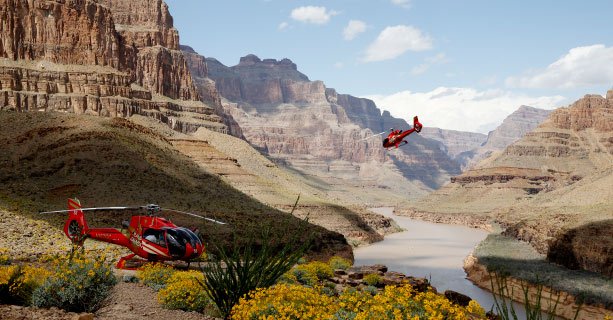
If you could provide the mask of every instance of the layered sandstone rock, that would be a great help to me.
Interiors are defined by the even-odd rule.
[[[385,195],[407,199],[418,197],[448,181],[450,175],[460,173],[460,168],[440,147],[440,143],[414,134],[408,138],[409,146],[389,152],[380,146],[382,138],[373,134],[388,131],[390,127],[403,128],[411,127],[404,120],[391,117],[389,113],[382,113],[372,101],[338,93],[333,89],[328,88],[320,81],[310,81],[308,77],[297,70],[297,66],[290,60],[261,59],[252,54],[242,58],[237,66],[227,67],[211,57],[207,59],[209,75],[215,82],[220,94],[229,101],[223,102],[226,112],[231,114],[241,126],[245,138],[253,145],[280,162],[305,173],[319,177],[336,186],[343,184],[357,189],[348,190],[341,198],[359,202],[357,195],[366,193],[377,194],[378,204],[385,203]]]
[[[445,144],[449,154],[453,156],[455,160],[459,162],[464,169],[468,169],[473,167],[482,160],[496,153],[501,151],[533,130],[546,120],[551,111],[525,106],[521,106],[514,112],[505,118],[501,125],[487,135],[486,139],[481,140],[482,135],[474,133],[471,135],[467,133],[455,132],[450,133],[446,132],[436,133],[425,132],[427,137],[429,134],[443,136],[438,139],[435,135],[433,138]],[[477,143],[481,141],[479,145],[473,145]],[[473,147],[469,148],[472,142]]]
[[[526,303],[526,297],[524,293],[526,289],[529,297],[541,296],[540,305],[541,309],[545,312],[549,312],[553,310],[556,316],[568,319],[578,319],[582,320],[605,319],[613,315],[613,312],[602,305],[596,305],[586,304],[582,301],[583,297],[577,297],[567,293],[556,290],[546,286],[540,288],[536,285],[532,285],[521,280],[509,277],[504,279],[505,290],[498,287],[503,283],[497,283],[496,278],[496,274],[490,271],[483,265],[479,261],[475,256],[471,255],[464,260],[464,268],[467,274],[467,278],[481,288],[497,293],[501,291],[510,293],[510,298],[521,303]],[[529,303],[535,303],[530,299]],[[576,309],[580,309],[579,313]]]
[[[46,0],[15,1],[10,0],[0,0],[0,15],[2,19],[0,54],[0,110],[9,109],[21,111],[55,111],[125,117],[135,114],[149,115],[164,122],[176,130],[193,131],[202,126],[219,131],[227,131],[221,118],[214,114],[214,109],[200,102],[184,57],[178,49],[178,34],[172,25],[172,20],[163,1],[139,1],[115,0],[111,1],[75,0],[50,1]]]
[[[421,134],[425,137],[436,140],[444,144],[447,152],[451,157],[456,158],[461,155],[475,150],[482,146],[487,140],[488,136],[480,133],[451,130],[447,130],[433,127],[426,127],[422,129]]]
[[[13,61],[22,60],[32,61],[43,60],[59,64],[94,65],[108,66],[123,71],[130,69],[133,65],[133,57],[134,51],[122,45],[121,39],[115,30],[112,15],[108,9],[91,0],[65,0],[55,1],[31,0],[27,1],[17,0],[1,0],[0,5],[1,36],[0,58],[5,58]]]
[[[221,98],[218,92],[214,81],[208,77],[208,68],[205,57],[199,54],[190,47],[182,45],[180,47],[182,52],[186,59],[201,100],[206,104],[214,108],[216,114],[223,119],[223,122],[228,129],[228,133],[239,138],[243,137],[242,130],[231,114],[225,111],[222,105]]]

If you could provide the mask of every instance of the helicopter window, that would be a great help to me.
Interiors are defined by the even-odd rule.
[[[187,240],[175,229],[166,229],[166,239],[168,244],[169,252],[172,256],[176,258],[183,257],[186,251],[186,246]]]
[[[150,228],[151,229],[146,229],[143,234],[144,239],[162,247],[166,247],[166,243],[164,240],[164,231]]]

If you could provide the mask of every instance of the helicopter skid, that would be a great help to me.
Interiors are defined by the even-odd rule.
[[[148,262],[147,260],[144,260],[137,257],[135,259],[136,254],[132,254],[119,258],[121,259],[117,262],[116,267],[117,269],[130,270],[135,270],[139,268]]]

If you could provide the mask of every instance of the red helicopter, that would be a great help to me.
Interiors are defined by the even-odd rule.
[[[226,223],[191,213],[169,209],[163,209],[154,204],[137,207],[112,207],[82,208],[78,199],[68,199],[68,210],[42,212],[40,214],[68,212],[68,218],[64,226],[64,232],[75,246],[82,246],[85,240],[89,238],[126,247],[134,253],[121,258],[116,265],[120,269],[126,268],[126,262],[137,255],[150,261],[182,260],[187,262],[200,256],[205,250],[202,241],[192,230],[179,226],[164,218],[153,215],[162,210],[180,213],[196,217],[220,224]],[[88,228],[83,211],[106,210],[136,210],[142,209],[147,210],[147,215],[132,216],[130,222],[124,221],[123,226],[127,228],[128,236],[116,228]]]
[[[401,130],[397,130],[391,129],[389,135],[383,141],[383,147],[388,149],[394,146],[397,148],[402,144],[403,145],[408,143],[404,138],[414,132],[420,132],[423,126],[418,120],[416,115],[413,120],[413,128],[405,131]]]

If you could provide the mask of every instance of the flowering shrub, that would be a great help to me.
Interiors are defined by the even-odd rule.
[[[334,313],[336,308],[333,298],[320,294],[316,290],[298,285],[284,284],[280,284],[273,287],[253,291],[248,295],[247,299],[241,298],[238,304],[232,309],[231,318],[240,320],[261,319],[330,319]]]
[[[346,270],[350,268],[352,264],[350,260],[341,257],[335,256],[330,259],[328,263],[330,267],[334,270],[339,269]]]
[[[165,307],[169,309],[179,309],[187,311],[196,311],[201,312],[206,309],[212,309],[214,304],[207,295],[203,288],[198,284],[204,280],[204,276],[201,272],[193,271],[179,271],[172,274],[166,282],[166,286],[158,292],[158,301]]]
[[[101,305],[104,299],[109,295],[112,288],[116,283],[116,279],[112,272],[110,264],[106,263],[104,255],[94,258],[90,258],[81,253],[75,253],[72,257],[58,258],[52,262],[54,267],[51,277],[46,280],[41,286],[35,289],[32,298],[32,304],[37,307],[57,307],[68,311],[77,312],[92,312],[98,309]]]
[[[347,290],[338,297],[330,297],[321,293],[315,288],[309,288],[296,285],[281,284],[265,289],[259,289],[241,300],[232,310],[232,319],[240,320],[247,319],[343,319],[362,320],[429,319],[436,320],[451,319],[460,320],[467,319],[470,313],[473,319],[485,319],[484,311],[476,302],[472,301],[467,308],[453,304],[444,297],[433,292],[419,293],[414,291],[410,285],[394,286],[388,286],[380,293],[373,296],[369,293],[352,289]]]
[[[29,266],[22,267],[20,266],[0,266],[0,303],[24,305],[30,304],[33,291],[38,287],[42,285],[45,280],[52,273],[44,268],[40,268]]]
[[[164,264],[158,263],[148,263],[138,269],[137,276],[145,285],[152,287],[154,290],[158,291],[166,286],[166,284],[176,271],[171,267]]]
[[[282,282],[294,284],[298,283],[310,286],[314,286],[323,280],[330,278],[334,276],[333,270],[330,265],[319,261],[314,261],[304,264],[300,264],[294,267],[281,278]]]

